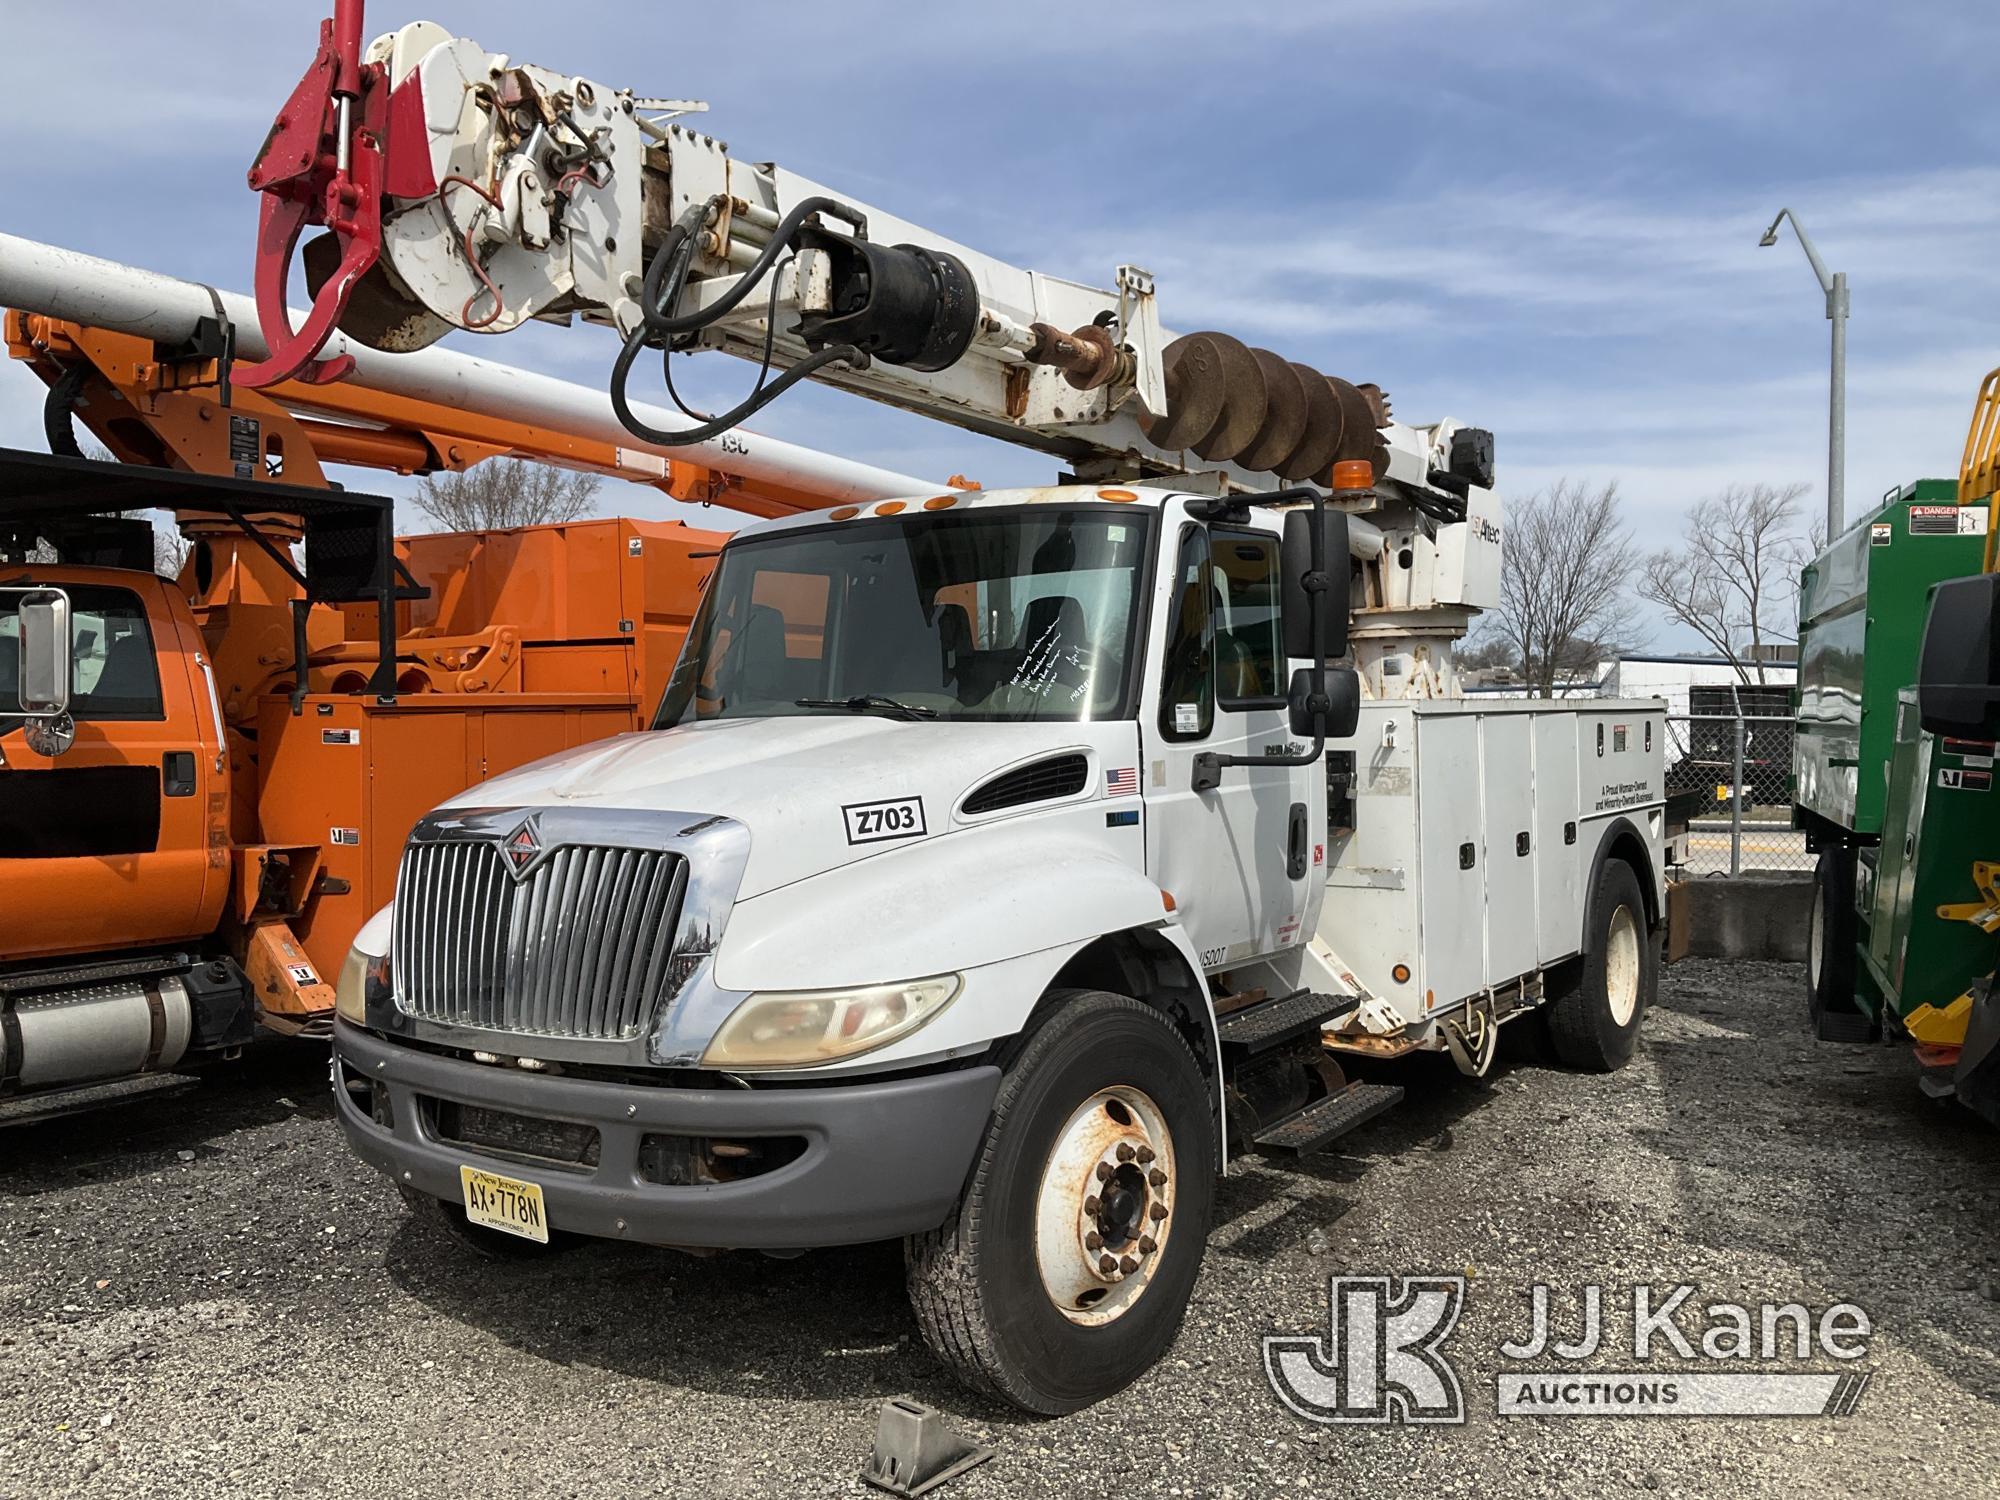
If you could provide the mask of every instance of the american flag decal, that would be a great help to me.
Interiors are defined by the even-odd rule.
[[[1134,795],[1138,793],[1137,767],[1131,767],[1106,771],[1106,797],[1114,797]]]

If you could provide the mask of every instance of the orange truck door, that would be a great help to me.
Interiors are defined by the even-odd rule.
[[[193,619],[165,581],[149,574],[82,569],[37,571],[32,581],[59,585],[71,595],[75,660],[71,708],[77,732],[69,751],[52,759],[29,749],[13,691],[19,623],[0,599],[0,892],[0,960],[88,954],[105,950],[197,940],[214,931],[228,886],[225,786],[217,767],[219,734]]]

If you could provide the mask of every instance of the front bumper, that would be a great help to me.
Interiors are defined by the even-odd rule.
[[[954,1205],[978,1150],[1001,1074],[991,1066],[870,1083],[721,1090],[670,1088],[531,1074],[436,1055],[389,1042],[344,1021],[335,1022],[336,1104],[343,1129],[357,1154],[394,1181],[446,1201],[461,1201],[461,1164],[539,1183],[552,1227],[599,1237],[673,1246],[789,1250],[880,1240],[935,1228]],[[601,1144],[594,1167],[543,1167],[439,1138],[431,1127],[437,1100],[595,1128]],[[804,1138],[804,1152],[783,1166],[741,1181],[665,1187],[640,1175],[641,1140],[648,1134],[726,1138],[776,1136]],[[378,1124],[359,1099],[338,1083],[343,1069],[388,1091],[392,1125]]]

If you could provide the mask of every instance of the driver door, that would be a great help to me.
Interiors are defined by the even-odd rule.
[[[1182,527],[1156,597],[1151,675],[1140,725],[1149,747],[1147,809],[1149,874],[1175,901],[1177,911],[1209,971],[1295,945],[1306,909],[1314,856],[1311,803],[1319,766],[1225,766],[1219,787],[1200,793],[1192,790],[1195,757],[1205,751],[1247,756],[1281,750],[1293,743],[1284,696],[1287,670],[1280,626],[1280,546],[1275,531],[1188,521]]]

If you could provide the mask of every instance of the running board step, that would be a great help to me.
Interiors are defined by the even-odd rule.
[[[198,1088],[199,1079],[183,1074],[149,1073],[122,1079],[0,1100],[0,1128],[29,1124],[149,1098],[157,1099]]]
[[[1286,1155],[1303,1156],[1322,1150],[1333,1141],[1395,1106],[1403,1099],[1405,1091],[1401,1086],[1356,1081],[1281,1121],[1253,1138],[1262,1151]]]
[[[1225,1051],[1241,1056],[1255,1055],[1317,1029],[1354,1011],[1360,1004],[1358,997],[1342,997],[1301,990],[1285,996],[1265,1000],[1223,1017],[1218,1024],[1218,1038]]]

